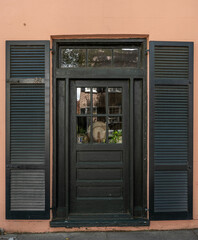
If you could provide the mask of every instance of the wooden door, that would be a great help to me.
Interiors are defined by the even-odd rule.
[[[129,212],[129,120],[129,82],[126,80],[70,80],[70,153],[69,162],[70,170],[69,197],[70,201],[69,214],[74,215],[107,214],[125,214]]]

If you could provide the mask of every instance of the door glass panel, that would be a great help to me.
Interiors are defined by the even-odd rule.
[[[105,114],[106,112],[106,88],[102,87],[98,88],[93,88],[92,91],[93,110],[93,114]]]
[[[138,63],[138,48],[134,47],[133,48],[129,48],[115,49],[113,51],[113,66],[116,67],[132,67],[136,68]]]
[[[77,114],[90,114],[90,105],[91,99],[90,101],[91,97],[90,96],[91,92],[90,94],[91,89],[89,88],[77,88],[77,100],[76,104],[77,110]]]
[[[96,116],[94,117],[93,118],[92,130],[93,142],[96,143],[105,143],[106,141],[106,117],[100,117]]]
[[[118,116],[119,117],[115,116],[110,116],[112,117],[108,117],[108,142],[111,143],[118,144],[122,143],[122,117]]]
[[[107,67],[111,66],[112,60],[112,50],[110,49],[88,49],[88,67]]]
[[[77,143],[110,143],[117,144],[122,143],[122,88],[118,87],[107,88],[105,87],[96,87],[91,88],[87,87],[81,88],[80,87],[76,89],[77,98],[76,102],[77,114]],[[78,116],[82,114],[86,115],[88,116]],[[106,107],[108,108],[108,112],[106,111]],[[106,130],[108,124],[108,132]],[[90,123],[92,119],[92,124]]]
[[[61,49],[61,68],[68,68],[81,67],[85,67],[86,65],[86,49],[72,49],[64,48],[66,49]]]
[[[81,144],[85,144],[90,142],[90,136],[91,122],[91,118],[89,117],[77,117],[77,143]]]
[[[109,114],[122,114],[122,88],[108,88],[108,102]]]

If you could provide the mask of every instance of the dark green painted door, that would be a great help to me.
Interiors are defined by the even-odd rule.
[[[126,80],[72,80],[70,84],[70,156],[69,160],[70,172],[70,188],[69,192],[70,204],[69,215],[104,214],[110,214],[112,213],[125,214],[129,212],[129,156],[128,148],[129,144],[129,82]]]

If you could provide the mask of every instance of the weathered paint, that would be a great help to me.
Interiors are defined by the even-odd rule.
[[[198,22],[198,0],[168,0],[164,1],[152,0],[144,0],[140,1],[130,0],[71,0],[41,0],[8,0],[6,1],[0,1],[0,7],[1,11],[0,18],[0,99],[1,106],[0,123],[0,222],[0,227],[5,229],[8,232],[38,232],[71,231],[129,231],[146,229],[151,230],[182,229],[198,228],[198,150],[196,147],[198,143],[198,96],[196,93],[198,89],[198,84],[195,82],[198,77],[198,36],[197,28]],[[49,228],[49,221],[6,220],[5,217],[5,120],[5,40],[52,40],[52,38],[86,38],[102,38],[145,37],[149,40],[162,41],[194,41],[194,104],[194,165],[193,206],[193,220],[183,221],[159,221],[151,222],[150,227],[137,227],[79,228],[68,229],[62,228]],[[51,171],[52,169],[52,120],[51,122]]]

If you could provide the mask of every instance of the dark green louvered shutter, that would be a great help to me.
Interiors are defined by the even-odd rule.
[[[49,219],[50,215],[49,176],[49,51],[49,41],[6,41],[6,86],[7,90],[6,101],[7,111],[6,128],[6,219]]]
[[[150,166],[150,200],[149,207],[151,220],[188,219],[192,219],[192,186],[193,172],[192,168],[193,156],[193,43],[179,42],[150,42],[150,132],[150,158],[149,162]]]

